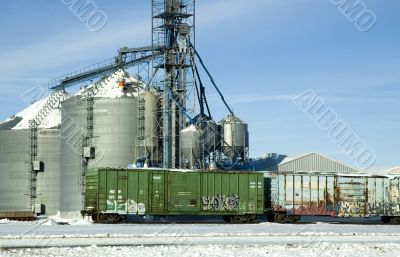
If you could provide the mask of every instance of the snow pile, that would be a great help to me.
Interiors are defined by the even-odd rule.
[[[392,168],[387,171],[388,174],[397,175],[399,175],[400,173],[400,166],[399,166]]]
[[[123,70],[118,70],[118,71],[110,75],[87,87],[81,89],[75,96],[85,96],[87,92],[94,91],[94,97],[105,98],[110,98],[115,99],[125,97],[133,97],[137,96],[140,91],[145,87],[144,83],[137,78],[131,75]]]
[[[187,127],[180,132],[194,132],[198,131],[198,130],[195,125],[191,125]]]
[[[0,219],[0,224],[5,224],[16,223],[20,223],[20,221],[16,221],[7,219]]]
[[[33,103],[25,109],[0,124],[5,124],[13,121],[14,120],[21,119],[16,125],[11,128],[15,130],[29,129],[29,121],[35,118],[38,114],[46,105],[51,96],[50,95],[42,99]],[[38,127],[44,129],[56,128],[60,126],[61,122],[61,116],[60,101],[58,101],[55,106],[46,116]]]
[[[139,79],[122,70],[119,70],[114,73],[101,79],[97,82],[87,87],[83,88],[78,92],[76,93],[76,97],[85,97],[89,91],[94,91],[94,97],[107,98],[115,99],[125,97],[136,97],[141,90],[146,86]],[[46,105],[50,97],[50,95],[40,100],[33,103],[25,109],[0,124],[0,126],[8,127],[7,125],[18,123],[15,125],[11,125],[12,129],[15,130],[29,129],[29,121],[35,118],[38,114]],[[42,122],[38,127],[44,129],[58,128],[61,124],[61,115],[60,100],[51,111],[46,116]],[[66,97],[62,97],[61,101],[65,100]],[[18,119],[22,119],[19,122]]]
[[[22,118],[22,120],[12,129],[14,130],[29,129],[29,121],[35,118],[38,113],[44,108],[48,101],[51,96],[50,95],[45,98],[34,103],[27,108],[23,110],[14,116]],[[56,108],[54,108],[48,113],[39,126],[39,128],[47,129],[60,127],[61,123],[61,110],[60,106],[62,101],[58,101],[56,104]]]

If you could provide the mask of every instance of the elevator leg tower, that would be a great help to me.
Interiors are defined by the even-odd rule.
[[[158,71],[155,82],[163,92],[162,121],[162,150],[162,158],[164,168],[179,168],[180,163],[179,156],[179,132],[184,128],[185,122],[185,118],[178,104],[186,108],[187,89],[190,83],[194,82],[194,76],[191,72],[191,64],[190,47],[195,41],[195,0],[152,0],[152,41],[153,49],[162,49],[162,55],[160,55],[153,60],[153,68]]]

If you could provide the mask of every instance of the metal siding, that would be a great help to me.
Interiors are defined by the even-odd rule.
[[[173,212],[191,213],[195,213],[200,211],[200,173],[195,173],[193,172],[187,173],[171,172],[167,172],[168,180],[168,188],[169,192],[168,203],[168,211]]]
[[[368,201],[367,195],[368,183],[368,177],[336,177],[335,197],[336,199],[336,211],[338,216],[343,217],[365,217],[366,213]]]
[[[118,185],[117,200],[117,204],[116,208],[118,212],[122,213],[126,213],[127,209],[127,205],[128,199],[127,194],[128,196],[127,187],[127,178],[128,180],[127,172],[129,171],[125,170],[120,170],[122,171],[118,171]]]
[[[98,200],[98,210],[101,211],[106,211],[107,209],[107,200],[108,196],[107,189],[107,171],[103,170],[102,170],[98,172],[99,179]]]
[[[264,209],[264,178],[262,173],[221,172],[201,172],[201,181],[202,213],[208,215],[233,215],[256,214],[262,214]],[[238,198],[238,209],[235,210],[235,206],[233,203],[236,195]]]
[[[149,188],[150,206],[151,213],[165,213],[166,209],[165,203],[166,203],[165,199],[166,195],[166,188],[165,184],[167,179],[166,174],[166,172],[162,171],[150,171],[150,176],[149,180],[150,186]]]
[[[248,210],[248,206],[249,204],[248,199],[250,192],[250,182],[248,178],[249,177],[243,177],[242,175],[241,179],[237,192],[238,195],[240,199],[239,200],[239,208],[238,212],[241,213],[246,213]]]
[[[97,170],[92,170],[87,173],[86,182],[86,191],[85,204],[85,208],[89,208],[87,207],[93,208],[97,210],[99,210],[98,206],[99,180],[99,174]],[[100,210],[103,211],[105,210]]]
[[[374,177],[368,179],[368,209],[367,216],[400,216],[400,211],[399,186],[399,178],[372,178]]]
[[[117,210],[117,205],[118,185],[118,172],[116,171],[106,171],[105,178],[106,176],[106,186],[107,204],[107,208],[106,212],[115,213]]]
[[[149,201],[149,179],[152,175],[150,173],[143,170],[128,170],[127,174],[128,174],[127,186],[128,206],[128,213],[135,215],[139,214],[139,205],[142,204],[147,212],[150,208]]]
[[[307,215],[330,216],[335,216],[334,207],[334,181],[333,177],[329,175],[311,174],[291,174],[282,173],[268,177],[269,185],[271,187],[269,195],[267,189],[266,201],[271,201],[271,205],[268,209],[275,211],[284,212],[289,215]]]
[[[270,191],[271,193],[271,209],[273,210],[277,210],[279,207],[279,185],[280,175],[276,175],[278,176],[273,176],[269,179],[271,179]],[[268,197],[267,200],[268,201],[269,201]]]

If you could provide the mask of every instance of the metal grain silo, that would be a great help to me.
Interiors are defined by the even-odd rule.
[[[92,132],[93,136],[91,148],[93,148],[93,156],[88,161],[88,168],[97,167],[126,167],[135,160],[136,145],[137,117],[138,99],[132,95],[114,99],[110,98],[94,98],[93,113],[93,125]],[[85,161],[84,155],[83,138],[87,134],[88,126],[88,118],[87,99],[80,97],[75,97],[62,103],[61,152],[62,156],[61,163],[61,214],[64,216],[77,216],[82,208],[82,178],[83,164]]]
[[[38,213],[49,215],[56,215],[59,211],[60,181],[60,166],[59,162],[60,156],[60,127],[61,113],[59,107],[61,101],[69,96],[63,92],[58,92],[39,101],[35,102],[5,122],[0,124],[0,170],[2,178],[0,180],[0,212],[7,212],[30,211],[36,206],[41,206],[34,209]],[[37,154],[36,160],[43,164],[43,172],[38,172],[36,178],[36,182],[34,186],[30,183],[30,175],[32,171],[31,163],[32,159],[32,146]],[[40,113],[40,119],[36,119],[38,127],[35,134],[37,141],[32,145],[32,131],[30,128],[30,120],[35,119]],[[35,188],[34,193],[35,197],[31,205],[31,192],[30,188]]]
[[[200,146],[203,150],[205,156],[207,156],[218,148],[220,144],[221,138],[220,132],[218,126],[214,121],[207,118],[197,122],[197,124],[201,131],[201,135]]]
[[[184,168],[193,169],[197,165],[198,165],[201,160],[201,141],[202,131],[198,127],[194,125],[190,125],[190,126],[180,131],[180,147],[181,161]]]
[[[43,206],[46,215],[57,215],[60,211],[60,182],[61,177],[60,164],[61,139],[60,134],[60,129],[44,129],[38,131],[38,155],[37,159],[44,163],[44,171],[37,174],[37,198],[35,203]]]
[[[29,171],[30,167],[29,163],[30,159],[29,152],[29,130],[0,130],[0,170],[1,174],[0,185],[0,212],[8,212],[29,211],[31,210],[30,203],[30,198],[28,194],[29,190]]]
[[[247,158],[249,143],[248,124],[245,123],[233,114],[229,114],[225,119],[221,121],[223,139],[222,146],[222,150],[225,155],[230,159],[234,160],[240,158],[243,160]]]
[[[0,131],[0,169],[2,178],[0,181],[0,212],[30,211],[29,180],[30,160],[30,131],[26,129],[21,130],[6,130]],[[45,212],[41,214],[51,215],[56,215],[59,211],[60,183],[60,129],[43,129],[38,131],[38,155],[37,159],[44,163],[44,171],[37,174],[36,191],[37,197],[34,204],[43,205]]]
[[[158,166],[161,161],[160,150],[160,146],[159,119],[159,115],[158,108],[160,100],[159,96],[155,93],[147,90],[140,94],[139,99],[138,115],[137,148],[137,158],[142,160],[146,162],[150,166]]]

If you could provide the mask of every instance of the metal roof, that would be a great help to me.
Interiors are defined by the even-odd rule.
[[[361,173],[361,171],[339,162],[317,153],[310,153],[293,159],[289,159],[272,168],[271,167],[271,171],[294,172],[322,172],[345,173]]]

